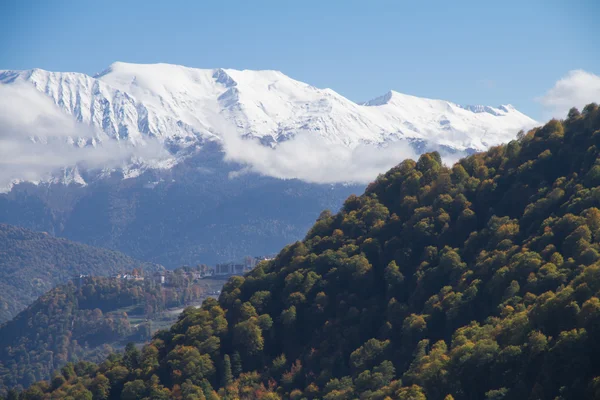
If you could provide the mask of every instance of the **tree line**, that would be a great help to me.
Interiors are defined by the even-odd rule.
[[[438,153],[423,154],[418,161],[407,160],[380,177],[360,196],[350,196],[338,214],[323,212],[304,240],[285,247],[274,260],[262,263],[244,277],[231,277],[218,300],[208,299],[199,309],[187,308],[169,330],[159,331],[141,351],[130,345],[124,353],[113,353],[100,364],[68,364],[49,381],[37,382],[24,392],[10,392],[8,399],[76,398],[81,399],[355,399],[448,400],[457,399],[600,399],[600,317],[600,108],[592,103],[580,112],[573,108],[565,120],[553,120],[507,144],[467,157],[450,167],[444,166]]]

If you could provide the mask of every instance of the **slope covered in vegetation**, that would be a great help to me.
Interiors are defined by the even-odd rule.
[[[145,267],[148,270],[160,268],[156,265],[140,262],[118,252],[85,245],[54,237],[46,233],[32,231],[22,228],[4,224],[0,224],[0,323],[10,319],[40,296],[58,284],[64,283],[75,274],[96,275],[106,275]]]
[[[68,362],[81,360],[101,361],[116,348],[124,346],[128,341],[143,342],[149,340],[158,327],[169,326],[176,321],[176,315],[167,310],[197,303],[214,291],[221,281],[195,279],[189,267],[178,269],[169,274],[169,283],[162,284],[148,276],[145,281],[100,277],[88,277],[56,287],[41,297],[10,321],[0,326],[0,395],[7,391],[3,389],[20,385],[26,387],[37,380],[51,378],[54,370],[63,366]]]
[[[361,197],[351,196],[337,215],[323,214],[303,241],[284,248],[275,260],[260,265],[247,276],[231,278],[218,300],[206,301],[201,309],[187,309],[170,331],[161,332],[140,352],[131,350],[122,355],[114,355],[100,365],[73,366],[50,383],[38,383],[22,394],[21,398],[167,399],[261,398],[322,399],[591,399],[600,397],[600,311],[600,109],[593,103],[580,112],[572,110],[565,121],[552,121],[503,146],[463,159],[451,168],[443,167],[437,153],[424,154],[417,162],[407,160],[376,180]]]

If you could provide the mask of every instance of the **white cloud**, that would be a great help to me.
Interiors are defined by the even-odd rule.
[[[408,142],[403,141],[387,143],[385,146],[365,144],[352,148],[339,144],[329,143],[313,131],[298,131],[292,139],[278,143],[275,148],[264,146],[256,139],[242,138],[234,127],[223,119],[217,116],[211,119],[211,126],[216,126],[221,137],[226,160],[244,165],[243,169],[230,174],[233,179],[247,173],[256,173],[267,176],[284,179],[298,179],[312,183],[352,183],[365,184],[374,180],[380,173],[384,173],[407,158],[415,159],[419,156]],[[446,163],[451,160],[445,158]],[[458,154],[453,157],[458,158]]]
[[[28,85],[16,83],[11,85],[0,85],[0,188],[8,188],[13,182],[21,180],[38,181],[45,179],[64,168],[78,165],[87,168],[95,169],[116,167],[135,157],[150,159],[166,157],[166,151],[157,143],[149,142],[142,146],[134,147],[121,144],[106,137],[104,133],[93,130],[90,126],[78,123],[70,116],[62,112],[47,97]],[[79,140],[82,144],[76,145]]]
[[[544,106],[545,110],[549,117],[561,118],[565,118],[570,108],[576,107],[580,110],[586,105],[593,102],[600,102],[600,76],[581,70],[574,70],[569,72],[566,76],[557,81],[553,87],[537,100]]]
[[[132,158],[148,161],[166,157],[168,152],[156,141],[148,141],[144,147],[125,145],[107,137],[104,133],[87,125],[79,123],[59,109],[50,99],[29,85],[16,83],[9,85],[0,85],[0,189],[9,187],[16,180],[37,181],[49,178],[64,168],[75,166],[96,169],[125,167]],[[313,183],[355,183],[366,184],[407,158],[417,159],[418,155],[407,141],[391,142],[383,146],[364,144],[352,148],[327,142],[317,133],[310,131],[298,131],[293,139],[279,143],[274,149],[263,145],[257,139],[243,139],[236,128],[216,113],[208,118],[213,120],[209,125],[215,128],[221,138],[226,160],[242,164],[244,168],[231,174],[232,178],[249,172],[284,179],[298,179]],[[445,162],[451,162],[464,154],[445,156]],[[79,140],[89,144],[83,147],[72,143]],[[88,145],[94,140],[95,146]]]
[[[376,178],[378,174],[386,171],[406,158],[413,158],[418,157],[409,144],[404,142],[394,142],[385,147],[380,147],[372,145],[360,145],[354,148],[349,148],[339,144],[329,144],[313,134],[300,133],[290,140],[281,143],[274,149],[261,145],[257,140],[243,139],[236,135],[228,135],[224,142],[224,149],[226,153],[226,160],[238,162],[247,166],[245,170],[231,175],[235,176],[245,172],[253,172],[273,177],[286,179],[295,178],[308,182],[317,183],[335,183],[339,182],[356,183],[367,183]]]

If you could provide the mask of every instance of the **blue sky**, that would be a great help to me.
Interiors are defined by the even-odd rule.
[[[600,2],[593,0],[557,1],[553,0],[455,1],[286,1],[136,1],[53,1],[5,0],[0,5],[0,69],[26,69],[37,67],[52,70],[97,73],[115,61],[146,63],[164,62],[202,68],[277,69],[292,77],[319,87],[329,87],[354,101],[364,101],[378,96],[391,89],[419,96],[445,99],[459,103],[496,105],[510,103],[535,118],[543,118],[542,106],[536,100],[571,70],[580,69],[600,75],[600,27],[594,19],[600,15]]]

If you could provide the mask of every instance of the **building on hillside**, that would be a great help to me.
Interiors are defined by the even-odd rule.
[[[112,274],[111,278],[116,279],[132,281],[141,281],[145,280],[143,276],[135,275],[127,273],[121,273],[113,275]]]
[[[216,276],[239,275],[243,274],[245,266],[244,264],[238,264],[232,262],[228,263],[216,264],[215,273]]]
[[[254,257],[248,256],[244,258],[244,264],[246,269],[250,270],[254,268],[257,265],[258,261],[257,257]]]
[[[199,273],[198,271],[199,276],[202,280],[202,278],[210,277],[215,275],[215,269],[216,268],[205,265],[201,265],[199,268]]]
[[[257,256],[253,258],[256,260],[256,264],[257,264],[262,261],[269,261],[274,259],[275,258],[274,254],[273,256]]]
[[[165,283],[165,273],[162,271],[158,271],[153,274],[153,281],[157,284],[164,285]]]
[[[214,276],[242,275],[254,269],[259,262],[272,259],[272,258],[264,256],[252,257],[253,256],[248,256],[244,258],[243,263],[235,263],[233,262],[217,264],[214,270]]]

